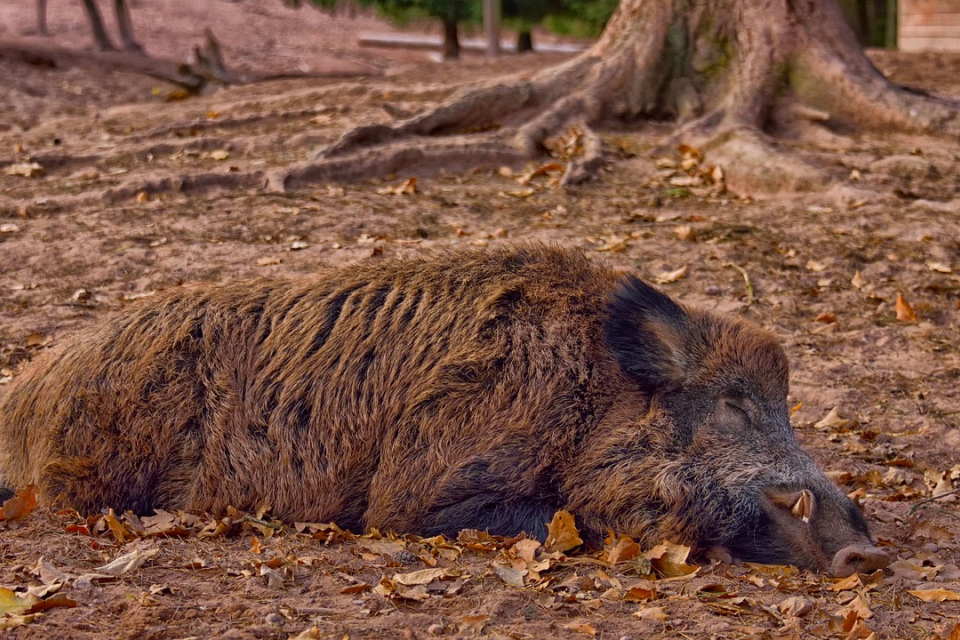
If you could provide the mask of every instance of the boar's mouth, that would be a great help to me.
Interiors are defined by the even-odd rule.
[[[858,572],[870,572],[887,567],[890,561],[888,554],[875,546],[871,540],[865,520],[857,507],[838,490],[829,489],[815,492],[808,489],[792,489],[774,488],[761,491],[761,510],[754,522],[723,547],[735,560],[768,564],[792,564],[802,568],[826,571],[836,577],[846,577]],[[718,550],[712,549],[712,555],[722,557]]]

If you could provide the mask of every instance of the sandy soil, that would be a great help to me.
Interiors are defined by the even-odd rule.
[[[420,53],[357,49],[358,31],[390,29],[370,16],[353,19],[284,9],[280,2],[143,0],[133,6],[136,32],[150,53],[180,59],[212,24],[230,61],[249,69],[374,69],[386,77],[355,82],[283,81],[229,89],[199,98],[165,103],[156,81],[127,74],[37,67],[0,60],[0,336],[0,383],[6,383],[39,351],[156,291],[181,284],[309,273],[321,267],[457,245],[482,245],[532,239],[576,246],[654,279],[675,272],[665,290],[690,304],[747,317],[780,335],[793,363],[794,419],[799,435],[827,470],[862,503],[880,540],[899,560],[883,574],[844,584],[782,568],[706,566],[690,578],[650,581],[644,563],[615,564],[573,554],[521,588],[506,585],[491,567],[506,551],[393,540],[392,553],[371,551],[369,542],[330,543],[290,529],[276,533],[249,523],[219,536],[165,534],[120,545],[102,520],[87,525],[72,515],[39,510],[22,522],[0,523],[0,588],[19,589],[61,583],[58,594],[78,603],[75,608],[54,608],[0,636],[16,638],[313,638],[412,638],[487,635],[498,638],[620,637],[951,637],[960,602],[925,602],[916,596],[960,598],[957,500],[920,501],[960,485],[960,354],[957,328],[960,300],[960,147],[949,140],[892,135],[852,136],[841,127],[784,147],[834,175],[839,185],[827,193],[759,198],[677,183],[652,155],[658,127],[605,133],[616,160],[601,181],[568,191],[552,185],[550,173],[524,184],[515,173],[486,169],[421,177],[413,194],[384,193],[410,176],[282,194],[230,182],[230,175],[298,162],[357,122],[381,121],[426,109],[465,81],[552,64],[563,57],[535,55],[437,65]],[[877,53],[876,63],[900,82],[960,95],[960,56]],[[90,40],[77,5],[51,1],[50,22],[56,44],[87,47]],[[415,598],[389,593],[394,577],[433,566],[451,570]],[[32,40],[32,7],[0,5],[0,37]],[[109,580],[81,579],[120,554],[159,550],[140,567]],[[917,320],[897,320],[898,293],[913,307]],[[40,164],[43,176],[8,175],[15,165]],[[215,176],[202,186],[190,181],[197,174]],[[821,422],[835,406],[840,417]]]

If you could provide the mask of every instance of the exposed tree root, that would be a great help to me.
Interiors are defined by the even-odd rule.
[[[291,78],[344,78],[367,77],[378,74],[367,72],[326,72],[269,74],[229,72],[223,62],[218,45],[209,33],[205,45],[196,49],[197,62],[193,63],[182,63],[143,55],[137,50],[120,51],[113,49],[92,51],[68,49],[52,46],[13,41],[0,41],[0,59],[8,59],[33,65],[60,68],[79,67],[92,67],[112,71],[121,71],[146,75],[170,83],[191,94],[199,93],[212,84],[217,85],[236,85]]]
[[[824,173],[783,150],[768,133],[772,114],[804,120],[798,131],[845,121],[861,129],[891,129],[960,136],[960,102],[895,86],[883,78],[863,54],[833,0],[814,0],[802,3],[773,0],[623,0],[603,36],[591,50],[556,69],[463,91],[427,113],[392,124],[365,124],[352,129],[307,164],[273,176],[272,185],[291,189],[310,181],[351,181],[401,170],[428,171],[446,167],[529,160],[545,152],[545,141],[575,123],[582,132],[581,154],[570,159],[563,183],[574,184],[594,177],[603,165],[602,142],[594,127],[611,118],[628,121],[649,116],[674,117],[680,126],[666,143],[696,145],[711,154],[710,163],[725,166],[728,187],[749,191],[822,189],[829,181]]]

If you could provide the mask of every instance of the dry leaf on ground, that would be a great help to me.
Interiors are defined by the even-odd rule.
[[[678,281],[686,276],[689,270],[688,266],[685,265],[675,270],[661,273],[654,277],[655,282],[659,284],[669,284]]]
[[[564,552],[575,548],[583,544],[575,524],[575,517],[564,509],[556,512],[552,520],[548,525],[548,533],[545,544],[545,548],[551,552],[555,551]]]
[[[912,322],[917,321],[918,317],[916,312],[903,295],[898,293],[895,305],[896,313],[896,317],[898,321]]]
[[[28,485],[20,490],[11,498],[6,501],[0,509],[0,520],[18,520],[23,518],[30,514],[36,507],[38,503],[37,498],[37,487],[34,485]]]
[[[656,571],[666,578],[685,576],[691,575],[700,568],[695,565],[688,564],[687,560],[691,551],[690,547],[669,542],[663,542],[652,549],[645,554]]]
[[[646,607],[640,609],[633,614],[636,617],[643,620],[647,620],[657,622],[662,622],[667,619],[667,615],[662,607]]]
[[[378,189],[377,192],[382,195],[414,195],[417,191],[417,178],[412,177],[397,185],[391,186],[386,186]]]
[[[153,548],[135,549],[116,558],[108,564],[98,567],[94,571],[99,574],[109,576],[118,577],[138,568],[148,560],[159,553],[159,548]]]
[[[849,425],[851,421],[840,416],[839,408],[834,406],[823,419],[814,424],[814,428],[819,429],[828,429],[832,430],[837,429],[841,429]]]
[[[960,601],[960,593],[941,588],[936,589],[908,590],[908,593],[925,602],[931,602]]]

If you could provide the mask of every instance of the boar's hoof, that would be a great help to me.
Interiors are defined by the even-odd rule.
[[[869,573],[886,567],[890,562],[890,558],[886,552],[877,547],[869,545],[849,545],[836,553],[831,563],[830,572],[832,576],[840,578],[847,577],[855,573]]]

